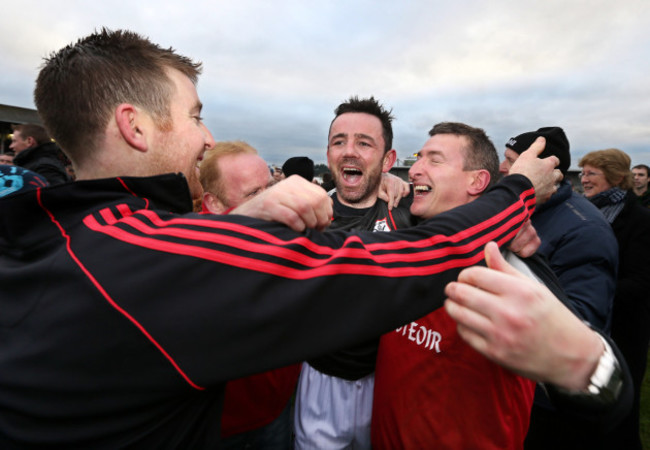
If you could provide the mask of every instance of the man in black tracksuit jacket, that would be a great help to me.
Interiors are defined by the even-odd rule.
[[[65,156],[57,145],[51,141],[45,130],[39,125],[31,124],[13,125],[13,140],[10,147],[16,151],[16,155],[13,161],[14,164],[44,176],[50,185],[54,185],[71,181],[64,164]]]
[[[524,176],[511,176],[481,201],[444,215],[410,232],[347,234],[339,232],[298,234],[280,225],[237,216],[193,215],[185,177],[171,174],[147,178],[118,178],[77,182],[4,198],[0,204],[0,259],[2,315],[0,333],[0,448],[19,442],[56,442],[69,448],[122,446],[200,448],[216,444],[224,381],[289,364],[379,335],[442,305],[444,285],[455,279],[460,267],[479,262],[483,245],[494,237],[514,235],[530,211],[525,205],[533,192]],[[456,232],[475,225],[487,227],[456,242]]]
[[[224,381],[296,362],[379,335],[441,306],[444,285],[456,278],[460,268],[480,262],[486,241],[509,242],[535,208],[535,194],[548,196],[557,177],[550,174],[555,161],[536,161],[530,152],[513,171],[527,173],[510,175],[482,198],[407,231],[390,233],[296,232],[280,224],[239,216],[216,216],[192,214],[192,198],[201,194],[195,164],[214,142],[199,116],[201,107],[194,85],[200,66],[131,32],[101,30],[61,50],[46,62],[36,82],[35,99],[41,118],[76,166],[79,181],[1,198],[0,204],[0,448],[37,446],[67,448],[217,448]],[[321,227],[331,211],[321,200],[309,204],[301,195],[313,185],[296,177],[271,189],[232,212],[256,211],[259,216],[280,218],[298,229],[308,226]],[[80,83],[95,76],[102,77],[102,83]],[[286,204],[301,204],[295,215]],[[160,94],[139,96],[152,90]]]

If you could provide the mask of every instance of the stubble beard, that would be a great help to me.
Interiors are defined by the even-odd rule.
[[[353,206],[367,201],[371,199],[376,200],[381,178],[381,169],[378,168],[364,174],[365,179],[362,182],[358,189],[352,192],[344,189],[338,189],[342,184],[340,178],[342,175],[338,171],[334,177],[333,175],[333,180],[337,189],[337,194],[342,201]]]
[[[171,135],[170,130],[160,130],[162,134],[157,144],[159,151],[156,159],[152,164],[152,175],[167,173],[182,173],[186,180],[192,199],[197,200],[202,196],[203,192],[196,169],[196,161],[192,161],[192,164],[181,168],[175,162],[179,156],[177,153],[179,148],[183,147],[187,143],[177,141],[173,135]]]

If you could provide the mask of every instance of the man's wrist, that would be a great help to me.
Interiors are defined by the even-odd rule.
[[[604,346],[604,350],[599,360],[598,365],[589,380],[588,392],[593,395],[617,397],[622,387],[622,377],[620,365],[609,343],[599,334],[598,335]]]
[[[583,375],[583,389],[572,389],[558,388],[559,391],[567,395],[574,396],[578,399],[582,398],[584,401],[605,404],[614,403],[620,394],[623,382],[622,371],[620,365],[612,348],[604,337],[594,331],[593,333],[597,336],[602,350],[599,351],[595,364],[591,363],[592,369],[588,371],[588,379],[585,384]],[[588,360],[594,360],[591,356]]]

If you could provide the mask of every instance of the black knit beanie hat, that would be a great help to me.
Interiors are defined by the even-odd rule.
[[[524,151],[540,136],[546,138],[546,146],[543,152],[541,153],[540,158],[544,158],[552,155],[558,157],[559,161],[559,168],[565,176],[571,163],[570,147],[569,142],[562,128],[558,127],[544,127],[534,131],[524,133],[512,138],[506,143],[506,147],[511,149],[520,155]]]

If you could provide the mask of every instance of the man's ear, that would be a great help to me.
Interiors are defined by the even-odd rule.
[[[392,149],[385,153],[385,154],[383,158],[382,171],[383,172],[389,172],[396,160],[396,150]]]
[[[116,124],[121,135],[128,144],[135,149],[144,152],[148,151],[148,144],[144,133],[143,122],[145,114],[133,105],[126,103],[118,105],[115,111],[115,116]]]
[[[32,136],[28,136],[25,140],[27,142],[28,146],[27,148],[30,148],[35,147],[38,145],[36,141]]]
[[[468,193],[473,196],[477,196],[482,194],[487,188],[489,184],[491,179],[490,174],[486,169],[480,169],[471,171],[470,175],[471,177],[470,184],[468,188]]]
[[[208,210],[211,214],[223,214],[229,207],[225,206],[217,196],[210,192],[203,192],[203,204],[204,210]]]

